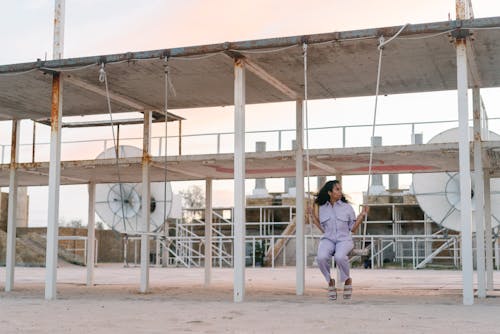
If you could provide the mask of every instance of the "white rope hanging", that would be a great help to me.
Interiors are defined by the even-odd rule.
[[[373,115],[372,130],[370,140],[370,149],[369,160],[368,173],[367,190],[366,192],[367,196],[367,200],[370,193],[370,186],[372,174],[373,154],[374,146],[373,139],[375,135],[376,121],[377,117],[378,99],[380,83],[382,59],[384,46],[388,44],[400,35],[399,34],[410,24],[406,23],[408,24],[403,25],[397,33],[386,41],[382,35],[379,39],[379,44],[378,46],[379,54],[376,83],[375,96],[374,110]],[[364,223],[363,232],[362,247],[364,249],[367,226],[367,215],[365,215],[363,225]]]
[[[112,134],[113,145],[115,149],[115,161],[117,172],[121,202],[122,200],[121,206],[123,223],[124,227],[124,231],[127,231],[126,225],[126,221],[125,211],[123,203],[124,198],[123,187],[121,180],[120,172],[119,159],[119,149],[116,136],[115,135],[113,119],[111,103],[111,100],[109,92],[107,76],[105,69],[105,64],[101,62],[101,66],[99,70],[99,74],[98,78],[100,82],[105,84],[106,97],[111,128]],[[113,231],[115,229],[112,227]]]
[[[373,142],[373,138],[375,135],[376,119],[377,117],[378,99],[380,82],[382,58],[384,46],[393,41],[408,25],[407,22],[396,34],[386,41],[382,35],[379,39],[379,46],[378,44],[379,55],[377,73],[374,110],[373,114],[372,131],[370,141],[370,149],[369,166],[368,175],[367,196],[369,195],[369,191],[372,173],[373,153],[373,149],[374,147]],[[366,222],[366,215],[365,220]]]
[[[379,39],[379,43],[378,47],[379,53],[375,94],[375,100],[371,135],[370,142],[370,150],[368,171],[367,196],[369,195],[372,172],[373,156],[373,151],[374,147],[372,138],[375,136],[376,121],[377,117],[378,99],[380,83],[383,50],[384,46],[388,44],[398,37],[401,33],[409,24],[407,23],[401,27],[397,33],[386,41],[382,35]],[[308,45],[304,42],[302,46],[303,50],[304,76],[304,101],[303,103],[305,111],[305,122],[306,144],[306,169],[307,185],[308,201],[310,201],[310,170],[309,147],[309,135],[308,112],[308,82],[307,69],[308,61],[307,57]],[[362,246],[364,249],[367,224],[367,215],[364,216],[364,224]],[[312,234],[312,225],[311,227],[311,236]]]
[[[308,45],[305,43],[303,43],[303,47],[304,80],[304,98],[303,103],[305,114],[305,122],[306,156],[306,165],[307,185],[308,201],[310,201],[310,166],[309,143],[309,129],[308,106],[308,78],[307,74],[308,68],[308,62],[307,57]]]
[[[308,105],[308,74],[307,76],[308,68],[308,43],[303,43],[302,47],[303,53],[304,75],[304,97],[303,104],[305,113],[305,136],[306,148],[305,152],[306,154],[306,169],[307,191],[307,207],[310,207],[311,203],[311,198],[310,175],[310,165],[309,142],[309,128]],[[314,240],[313,233],[313,226],[310,215],[307,215],[308,222],[309,228],[309,233],[312,242]]]

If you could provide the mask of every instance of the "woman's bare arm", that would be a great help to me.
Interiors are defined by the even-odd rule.
[[[357,229],[359,226],[363,221],[367,215],[369,210],[369,208],[368,206],[364,206],[361,211],[359,215],[358,215],[351,231],[354,233],[358,230]]]
[[[323,233],[324,233],[324,231],[320,223],[317,210],[317,206],[315,205],[311,206],[313,207],[308,207],[308,213],[314,225]]]

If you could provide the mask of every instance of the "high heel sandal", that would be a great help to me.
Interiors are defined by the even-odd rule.
[[[333,301],[337,300],[337,290],[335,286],[329,286],[328,289],[328,298]]]
[[[328,288],[328,298],[333,301],[337,300],[337,290],[335,286],[335,281],[332,279],[331,278]]]
[[[348,300],[352,298],[352,284],[348,284],[350,285],[344,285],[343,295],[343,299]]]

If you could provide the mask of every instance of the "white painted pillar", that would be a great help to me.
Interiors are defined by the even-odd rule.
[[[151,147],[151,135],[152,115],[151,111],[145,111],[144,114],[143,141],[142,175],[142,209],[141,207],[142,223],[141,246],[141,266],[140,293],[147,293],[149,285],[149,264],[150,260],[149,233],[151,208],[150,181]]]
[[[267,196],[268,194],[266,186],[266,180],[267,179],[264,178],[260,179],[255,179],[255,187],[253,191],[253,195],[262,196]],[[264,141],[257,141],[256,144],[256,152],[265,152],[266,150],[266,142]]]
[[[490,184],[490,179],[489,170],[485,170],[483,174],[484,180],[484,199],[485,203],[484,210],[485,237],[486,268],[486,287],[488,291],[494,291],[493,266],[493,243],[492,241],[493,237],[492,233],[491,214],[491,207]]]
[[[95,190],[96,188],[95,183],[91,182],[88,186],[89,202],[88,210],[87,241],[87,255],[86,253],[87,261],[87,278],[86,282],[87,286],[94,286],[94,278],[95,256],[95,194]]]
[[[303,145],[304,126],[303,117],[303,100],[297,100],[296,103],[296,295],[303,295],[305,286],[305,251],[304,228],[304,176]]]
[[[18,182],[16,166],[19,154],[20,120],[12,120],[11,151],[9,187],[8,210],[7,237],[6,260],[6,274],[5,291],[8,292],[13,290],[14,286],[15,261],[16,255],[16,240],[17,202]]]
[[[62,76],[58,73],[53,74],[52,95],[51,128],[49,174],[48,209],[47,242],[46,247],[46,272],[45,299],[50,300],[56,299],[57,262],[58,256],[58,232],[59,210],[60,172],[61,150],[61,129],[62,107]]]
[[[467,70],[466,43],[465,39],[457,39],[456,43],[457,65],[457,84],[458,106],[459,132],[459,156],[460,188],[460,207],[461,227],[462,231],[461,236],[461,245],[463,285],[463,305],[470,305],[474,304],[473,285],[472,239],[472,219],[471,196],[470,156],[469,145],[468,105],[468,87]]]
[[[289,194],[293,193],[293,190],[291,192],[290,189],[294,189],[296,193],[296,179],[295,177],[288,177],[290,178],[285,178],[284,183],[284,187],[285,193]],[[296,151],[297,147],[297,142],[294,138],[291,143],[291,150]]]
[[[212,276],[212,179],[206,179],[205,196],[205,285],[207,286],[211,284]]]
[[[59,59],[63,58],[64,42],[64,34],[65,12],[65,0],[55,0],[54,15],[54,20],[53,43],[53,59]]]
[[[167,174],[168,172],[166,168],[167,164],[168,142],[168,106],[169,84],[169,68],[168,59],[166,56],[164,66],[164,111],[165,115],[164,128],[165,141],[164,150],[165,176],[165,182],[167,182]],[[167,215],[165,215],[164,223],[164,236],[165,244],[161,248],[163,249],[162,256],[162,267],[166,267],[168,265],[169,257],[169,224]],[[180,129],[181,125],[179,123],[179,155],[181,154],[181,150]],[[166,184],[164,190],[165,193],[164,212],[166,212]],[[160,140],[160,148],[161,146],[161,138]]]
[[[371,182],[370,186],[369,195],[375,195],[375,196],[385,191],[385,188],[383,184],[383,175],[381,174],[373,174],[371,177]],[[382,137],[380,136],[375,136],[371,137],[371,145],[375,147],[381,147],[382,145]]]
[[[246,220],[245,213],[245,65],[243,61],[239,59],[235,61],[234,98],[235,111],[234,140],[234,241],[233,243],[234,247],[233,253],[234,259],[234,289],[233,294],[234,302],[241,302],[244,300],[245,290],[245,224]]]
[[[479,88],[473,88],[473,117],[474,139],[473,145],[474,149],[474,167],[475,189],[474,193],[475,203],[475,212],[474,217],[476,229],[476,246],[477,280],[478,298],[486,298],[485,258],[485,244],[484,211],[484,177],[483,172],[482,149],[481,127],[480,112],[481,107],[480,96],[480,92]]]
[[[54,73],[52,84],[51,121],[50,153],[49,176],[48,213],[46,256],[46,270],[45,299],[50,300],[56,299],[57,264],[58,252],[58,231],[60,178],[61,126],[63,99],[63,81],[60,73]],[[65,0],[55,0],[54,24],[53,59],[59,59],[63,57],[64,43]]]

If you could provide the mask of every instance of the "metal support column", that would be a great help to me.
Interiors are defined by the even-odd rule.
[[[47,241],[46,248],[46,272],[45,299],[50,300],[56,299],[57,262],[58,254],[58,232],[59,210],[60,175],[61,145],[61,128],[62,106],[62,79],[59,73],[53,74],[52,93],[51,128],[50,151],[49,180],[48,209]]]
[[[95,183],[91,182],[88,186],[89,201],[88,210],[87,241],[87,255],[86,253],[87,261],[87,286],[94,286],[94,277],[95,255],[95,190],[96,188]]]
[[[63,99],[63,81],[60,73],[54,73],[52,83],[51,112],[50,162],[49,165],[49,182],[48,205],[47,239],[46,250],[46,268],[45,299],[50,300],[56,299],[57,264],[58,250],[58,231],[59,209],[60,174],[61,146],[61,126]],[[54,28],[53,47],[53,59],[61,59],[63,55],[65,4],[65,0],[55,0]]]
[[[296,100],[296,295],[304,295],[305,279],[305,256],[304,223],[304,176],[303,145],[304,128],[303,115],[303,100]]]
[[[480,117],[481,103],[480,91],[479,88],[473,88],[473,114],[474,140],[473,144],[474,148],[474,167],[475,189],[474,193],[475,201],[475,212],[474,217],[476,229],[476,239],[477,247],[476,252],[477,274],[477,288],[479,298],[486,298],[485,258],[485,238],[484,215],[484,206],[485,202],[484,189],[484,180],[482,154],[481,121]]]
[[[12,123],[11,149],[10,170],[9,187],[8,210],[7,237],[6,262],[6,274],[5,291],[8,292],[13,290],[14,286],[15,259],[16,255],[16,229],[17,199],[18,183],[16,166],[19,154],[20,120],[13,120]]]
[[[63,58],[64,42],[64,33],[65,11],[65,0],[55,0],[54,3],[55,4],[54,9],[54,16],[53,47],[53,59],[59,59]]]
[[[463,285],[463,305],[471,305],[474,303],[473,286],[472,235],[471,183],[470,168],[469,133],[468,116],[468,76],[467,69],[466,40],[462,37],[457,37],[455,44],[456,48],[457,64],[457,85],[458,107],[459,133],[459,153],[460,193],[461,245]],[[457,0],[457,19],[466,19],[465,13],[466,11],[465,1]]]
[[[206,286],[210,285],[212,277],[212,179],[206,179],[205,196],[205,284]]]
[[[147,293],[149,284],[149,265],[150,259],[149,234],[151,207],[150,182],[151,146],[151,135],[152,115],[152,111],[144,111],[143,143],[142,172],[142,206],[141,210],[142,216],[141,252],[141,268],[140,291],[142,293]]]
[[[494,291],[493,268],[493,240],[491,218],[491,207],[490,184],[490,177],[489,170],[485,170],[483,174],[484,182],[484,203],[485,201],[484,210],[485,238],[486,267],[486,287],[488,291]]]
[[[234,302],[243,302],[245,293],[245,211],[245,64],[240,58],[235,60],[234,75],[235,73],[234,85],[234,103],[235,107],[234,144],[234,218],[233,222],[234,226],[234,249],[233,253],[234,259],[234,289],[233,294]]]

